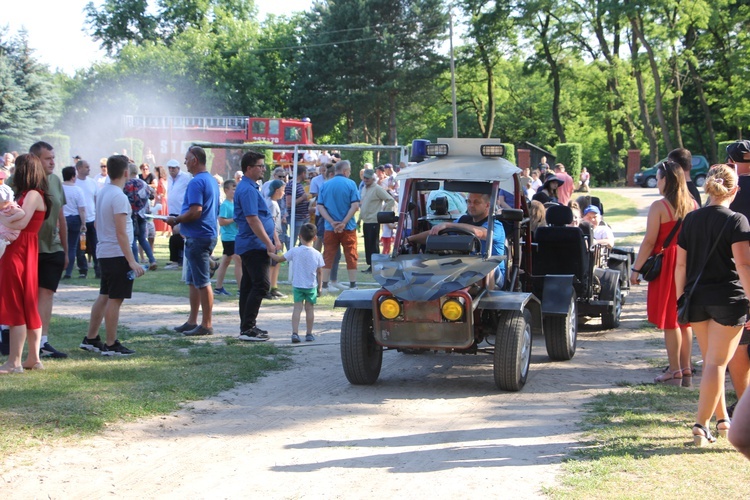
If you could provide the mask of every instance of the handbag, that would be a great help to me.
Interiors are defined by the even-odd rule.
[[[717,246],[721,237],[717,237],[705,260],[698,276],[689,291],[683,291],[683,294],[677,299],[677,318],[678,324],[684,325],[690,323],[689,319],[690,303],[692,295],[704,271],[706,266]],[[730,216],[725,222],[719,234],[721,236],[732,217]]]
[[[640,273],[645,281],[652,281],[658,277],[662,268],[663,252],[670,244],[681,224],[682,219],[678,219],[677,222],[670,233],[669,233],[662,246],[662,250],[658,254],[650,255],[641,268]]]

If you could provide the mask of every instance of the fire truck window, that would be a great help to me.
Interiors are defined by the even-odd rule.
[[[251,129],[253,134],[265,134],[266,128],[266,123],[262,121],[253,121],[251,125]]]
[[[279,133],[279,120],[269,120],[269,135],[278,135]]]
[[[298,127],[286,127],[284,136],[285,141],[299,141],[301,137],[301,129]]]

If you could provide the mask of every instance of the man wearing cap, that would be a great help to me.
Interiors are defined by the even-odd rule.
[[[690,174],[692,166],[692,155],[690,151],[684,148],[676,148],[668,154],[668,159],[680,165],[683,171],[688,190],[693,198],[698,203],[698,207],[702,206],[700,193],[698,189],[692,181]]]
[[[557,189],[557,196],[559,204],[567,205],[574,191],[574,182],[572,177],[566,173],[565,166],[561,163],[557,163],[554,168],[555,176],[560,180],[560,184]]]
[[[613,247],[615,242],[613,233],[610,227],[605,224],[601,224],[602,220],[601,212],[596,205],[590,205],[584,209],[583,216],[583,221],[590,223],[593,227],[593,232],[594,244],[600,244],[609,247]]]
[[[167,189],[168,197],[168,211],[170,215],[176,215],[180,214],[186,190],[191,178],[189,174],[180,170],[180,164],[176,159],[171,159],[166,164],[169,174],[167,181],[168,185]],[[172,227],[172,235],[169,241],[169,248],[170,252],[169,261],[164,269],[176,269],[182,266],[182,253],[184,249],[184,240],[181,234],[179,225]]]
[[[188,336],[212,335],[213,331],[212,324],[213,290],[210,279],[211,255],[218,239],[219,188],[216,181],[207,170],[205,151],[201,147],[191,146],[185,156],[185,165],[193,177],[189,182],[183,197],[183,201],[179,216],[169,216],[166,221],[171,227],[181,223],[181,232],[185,237],[185,255],[187,264],[186,281],[189,287],[190,312],[186,323],[174,329]],[[198,310],[202,311],[202,321],[198,323]]]
[[[393,196],[381,186],[376,183],[374,178],[376,173],[371,169],[364,169],[363,174],[364,189],[362,195],[360,217],[362,224],[365,253],[366,260],[368,267],[364,272],[368,273],[372,272],[371,264],[371,255],[379,253],[380,225],[377,220],[377,214],[381,211],[391,211],[395,205],[395,200]]]

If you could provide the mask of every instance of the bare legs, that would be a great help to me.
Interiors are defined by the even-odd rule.
[[[728,435],[729,442],[741,453],[750,459],[750,394],[745,394],[739,402],[735,410],[733,423]]]
[[[193,285],[189,285],[189,291],[190,313],[187,323],[191,325],[197,324],[198,310],[202,310],[203,317],[200,325],[207,329],[212,328],[212,315],[213,301],[214,297],[212,287],[209,285],[199,289]]]
[[[100,294],[92,307],[89,326],[87,334],[87,339],[95,339],[97,336],[103,319],[105,323],[106,341],[107,346],[113,346],[117,338],[117,328],[119,320],[120,309],[124,299],[113,299],[106,295]]]
[[[750,383],[750,358],[747,345],[739,345],[728,365],[729,370],[733,386],[736,392],[738,400],[742,398]]]
[[[229,266],[232,261],[234,262],[234,273],[238,288],[239,287],[242,279],[242,264],[240,256],[235,254],[230,257],[226,255],[223,255],[218,269],[216,272],[216,288],[219,289],[224,287],[223,283]]]
[[[53,306],[54,296],[54,291],[45,288],[39,287],[38,292],[38,309],[42,323],[42,336],[47,336],[49,331]]]
[[[8,360],[0,368],[0,374],[15,373],[22,370],[22,366],[24,367],[31,368],[40,363],[39,352],[42,328],[27,330],[26,325],[18,325],[16,326],[10,326],[10,348]],[[27,339],[29,344],[29,350],[26,361],[22,365],[21,361],[23,346]]]
[[[701,322],[693,323],[692,327],[698,340],[704,362],[696,422],[707,428],[711,418],[715,413],[718,420],[728,419],[724,390],[725,376],[726,367],[735,351],[740,340],[741,326],[723,326],[712,320]]]
[[[312,334],[312,332],[314,321],[314,304],[308,301],[303,302],[295,302],[294,305],[292,319],[292,330],[294,333],[298,333],[302,310],[304,304],[304,308],[306,316],[306,334]]]

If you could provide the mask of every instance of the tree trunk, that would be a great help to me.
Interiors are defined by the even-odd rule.
[[[397,91],[389,91],[389,110],[390,114],[389,119],[389,145],[398,145],[397,132],[397,122],[396,107],[396,103]]]
[[[485,47],[483,44],[478,44],[478,47],[483,66],[487,75],[487,91],[488,101],[486,113],[486,125],[482,131],[483,137],[488,138],[492,136],[496,114],[496,100],[494,92],[494,77],[493,68]]]
[[[635,19],[631,19],[631,25],[634,32],[631,43],[631,57],[634,77],[637,85],[638,93],[638,97],[641,119],[643,126],[644,133],[649,143],[650,152],[649,156],[651,164],[655,164],[658,160],[658,141],[650,120],[650,116],[648,111],[645,92],[638,54],[638,36],[634,33],[638,30]]]
[[[680,109],[682,90],[682,83],[678,68],[678,60],[675,55],[673,62],[673,79],[677,90],[672,112],[673,122],[675,130],[675,140],[678,148],[684,148],[681,132],[680,119]]]
[[[540,30],[540,39],[544,53],[545,58],[550,68],[553,85],[553,94],[552,115],[553,125],[560,142],[565,143],[567,142],[564,129],[561,122],[559,110],[560,106],[561,85],[560,84],[560,69],[550,49],[548,35],[550,16],[547,12],[546,16]]]
[[[712,117],[710,107],[708,106],[703,86],[703,81],[696,66],[693,54],[689,53],[686,58],[687,59],[688,69],[691,79],[695,87],[706,124],[706,131],[709,137],[709,146],[708,153],[711,165],[718,163],[717,147],[715,133],[712,122]],[[695,29],[692,25],[688,30],[686,34],[687,43],[686,44],[689,49],[693,47],[697,38],[697,34]],[[699,133],[698,137],[702,143],[702,138]]]
[[[636,17],[632,23],[634,34],[641,42],[646,50],[651,70],[654,83],[654,91],[655,111],[661,130],[666,150],[670,152],[673,148],[668,126],[664,115],[660,76],[657,61],[652,47],[646,39],[642,29],[642,18]]]

